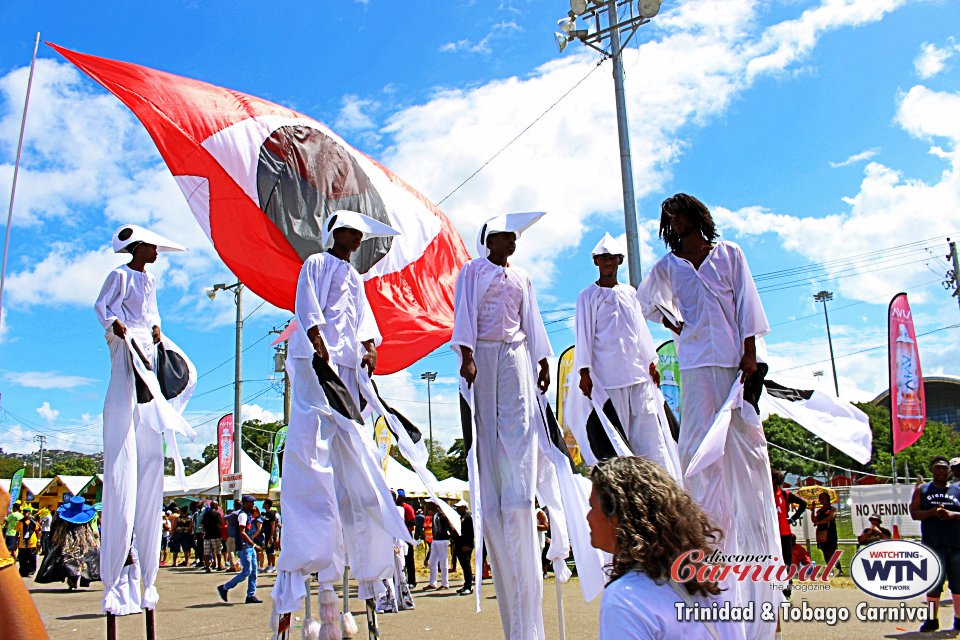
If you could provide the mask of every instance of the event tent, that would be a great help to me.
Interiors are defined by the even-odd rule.
[[[182,496],[206,496],[231,495],[232,492],[220,490],[218,461],[216,458],[204,467],[185,478],[186,485],[181,487],[175,476],[164,476],[164,498]],[[241,466],[243,493],[261,497],[267,497],[270,473],[261,468],[246,452],[242,452]]]

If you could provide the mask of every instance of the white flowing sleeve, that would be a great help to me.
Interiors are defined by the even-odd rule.
[[[478,307],[476,299],[476,280],[472,263],[468,262],[462,267],[457,279],[455,287],[454,320],[454,326],[451,341],[451,346],[454,350],[459,352],[458,347],[465,347],[475,352],[477,337],[477,319]]]
[[[526,298],[529,308],[522,312],[521,317],[522,329],[525,333],[533,366],[553,354],[552,348],[539,309],[532,283],[528,276],[524,272],[524,278],[526,282],[527,293]]]
[[[744,254],[739,246],[730,243],[732,251],[732,269],[734,298],[736,309],[736,318],[741,342],[750,337],[762,337],[770,332],[770,328],[762,306],[761,300]]]
[[[593,346],[595,329],[595,321],[592,300],[592,287],[582,291],[578,297],[576,305],[575,328],[574,372],[578,374],[583,369],[592,369]]]
[[[637,289],[637,296],[643,316],[648,320],[661,325],[665,317],[664,311],[672,315],[678,322],[683,320],[675,300],[664,258],[657,262]]]
[[[314,327],[318,327],[327,324],[322,314],[322,306],[318,294],[319,277],[324,264],[319,260],[311,256],[304,262],[298,279],[295,302],[295,313],[300,326],[305,333]]]
[[[157,280],[151,273],[150,278],[151,287],[147,297],[145,319],[148,327],[156,326],[161,328],[161,320],[158,307],[157,298]]]
[[[379,346],[382,342],[382,337],[375,318],[366,295],[363,284],[361,281],[360,294],[360,304],[358,324],[358,342],[362,343],[372,339],[375,346]]]
[[[109,330],[114,321],[120,317],[120,309],[124,289],[125,279],[123,273],[118,270],[113,270],[108,275],[102,287],[94,307],[98,320],[105,330]]]

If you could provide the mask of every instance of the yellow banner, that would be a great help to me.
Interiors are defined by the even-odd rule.
[[[564,408],[571,382],[575,383],[574,376],[572,376],[574,364],[574,347],[570,346],[562,353],[558,361],[556,418],[564,434],[564,439],[575,464],[579,465],[583,463],[577,443],[571,431],[565,423]]]
[[[385,474],[386,472],[391,447],[393,443],[393,436],[388,427],[384,418],[381,416],[376,419],[374,428],[375,434],[375,440],[377,444],[382,469]]]

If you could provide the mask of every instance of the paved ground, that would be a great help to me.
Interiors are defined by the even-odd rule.
[[[218,599],[215,587],[224,581],[223,574],[205,574],[202,570],[162,568],[158,582],[161,600],[156,616],[158,640],[268,639],[269,594],[274,582],[273,576],[260,576],[258,593],[266,602],[261,605],[244,605],[241,586],[231,592],[231,599],[240,602],[225,604]],[[460,580],[451,580],[454,588],[440,593],[415,591],[416,611],[379,616],[382,639],[418,639],[496,640],[502,636],[492,585],[487,581],[483,611],[479,615],[473,610],[474,597],[458,597],[453,591],[460,586]],[[854,611],[857,604],[864,601],[883,606],[897,606],[867,597],[842,578],[830,590],[794,595],[794,606],[806,601],[810,606],[845,606],[851,611],[851,621],[831,627],[821,622],[787,622],[783,627],[784,640],[812,640],[886,638],[955,638],[958,633],[916,634],[917,623],[872,623],[856,621]],[[71,593],[57,585],[29,585],[52,639],[91,640],[105,638],[105,620],[99,613],[102,593],[99,583],[89,589]],[[598,602],[585,604],[575,581],[563,588],[567,639],[592,640],[597,639]],[[559,638],[555,585],[551,578],[544,587],[544,614],[548,638]],[[144,639],[144,616],[130,616],[119,620],[119,640]],[[952,625],[952,609],[948,606],[941,611],[941,624],[948,628]],[[354,599],[352,608],[359,622],[363,622],[363,607]],[[300,640],[300,615],[297,620],[292,640]]]

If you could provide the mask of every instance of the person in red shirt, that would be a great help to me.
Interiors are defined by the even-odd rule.
[[[796,545],[796,536],[791,533],[791,541],[793,545],[792,556],[792,563],[799,568],[808,565],[812,564],[812,559],[806,548],[802,545]]]
[[[782,553],[782,563],[787,564],[793,561],[794,538],[790,526],[796,523],[807,508],[806,502],[783,488],[784,476],[783,472],[775,469],[771,469],[774,499],[777,514]],[[788,516],[790,504],[797,504],[797,509],[792,516]],[[790,582],[784,590],[784,595],[789,598],[791,594]]]

